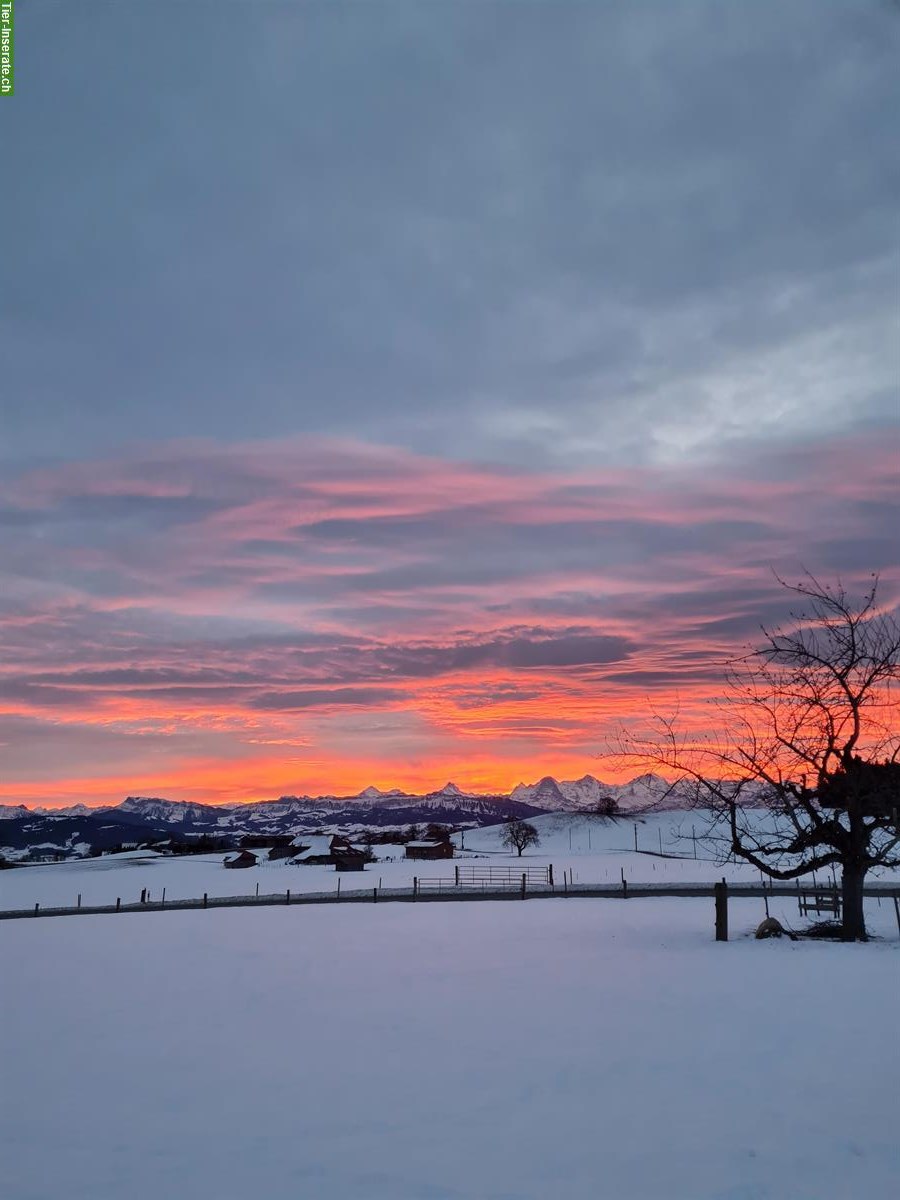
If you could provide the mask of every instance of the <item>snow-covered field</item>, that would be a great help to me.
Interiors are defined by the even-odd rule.
[[[258,867],[227,871],[222,864],[224,854],[172,858],[144,852],[24,867],[0,872],[0,909],[9,909],[74,905],[80,893],[83,905],[137,902],[144,888],[158,901],[165,887],[167,899],[243,895],[262,894],[336,891],[340,877],[342,891],[381,885],[385,888],[412,887],[413,876],[453,879],[453,861],[415,862],[404,860],[402,846],[374,847],[381,861],[370,865],[363,874],[338,875],[332,866],[291,866],[284,860],[268,863],[264,851]],[[701,843],[695,860],[691,828],[701,829],[696,814],[670,812],[652,815],[636,825],[640,851],[659,851],[686,856],[682,858],[663,858],[649,853],[634,853],[635,824],[630,820],[611,821],[585,815],[552,814],[536,819],[542,843],[520,859],[500,847],[501,826],[466,831],[462,856],[477,854],[482,864],[540,866],[552,863],[557,881],[569,870],[574,883],[618,883],[623,871],[629,883],[711,883],[724,877],[733,882],[757,882],[760,875],[744,863],[720,865],[708,858]],[[871,875],[872,880],[891,877]]]
[[[892,909],[868,903],[870,924],[885,941],[861,945],[756,942],[739,937],[759,920],[759,902],[732,901],[732,942],[714,943],[709,900],[575,900],[501,904],[241,909],[0,923],[0,954],[3,960],[0,1149],[4,1195],[14,1200],[150,1200],[204,1197],[226,1200],[752,1200],[887,1200],[900,1178],[895,1021],[900,981],[900,952]]]

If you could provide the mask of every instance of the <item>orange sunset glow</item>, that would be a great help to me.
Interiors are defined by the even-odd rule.
[[[116,803],[129,793],[223,804],[289,795],[354,794],[370,784],[425,793],[450,780],[469,790],[499,794],[547,774],[574,779],[588,772],[616,783],[629,773],[609,752],[620,728],[643,729],[654,715],[676,711],[686,731],[708,731],[722,683],[722,662],[789,613],[772,569],[788,575],[804,566],[838,570],[844,548],[869,539],[865,568],[882,568],[884,589],[895,595],[900,578],[886,556],[891,536],[870,520],[893,500],[897,444],[858,436],[840,445],[841,478],[830,475],[838,448],[825,441],[804,455],[745,462],[739,471],[698,472],[678,467],[555,472],[467,465],[345,441],[296,438],[288,444],[248,443],[245,447],[170,443],[133,455],[23,472],[5,491],[5,503],[28,523],[30,587],[13,587],[3,617],[2,714],[5,737],[4,803],[54,806]],[[869,573],[851,562],[845,583],[863,582]]]

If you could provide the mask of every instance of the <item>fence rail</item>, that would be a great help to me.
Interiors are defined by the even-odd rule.
[[[815,885],[803,887],[798,886],[797,895],[799,912],[801,916],[814,912],[818,915],[829,912],[839,919],[841,914],[841,894],[835,885]]]
[[[0,910],[0,920],[42,917],[178,911],[214,908],[388,902],[476,902],[484,900],[513,901],[520,899],[592,898],[611,899],[666,897],[701,898],[715,896],[715,884],[632,884],[623,880],[621,884],[571,884],[539,887],[531,890],[499,883],[489,887],[456,887],[453,879],[430,880],[440,886],[422,886],[426,881],[415,879],[412,888],[370,888],[341,892],[293,893],[289,891],[264,895],[204,897],[178,900],[150,900],[100,905],[43,906],[39,904],[23,909]],[[727,896],[732,899],[785,897],[797,898],[797,886],[786,883],[769,885],[735,883],[726,885]],[[863,888],[865,897],[894,899],[900,926],[900,887],[895,883],[874,883]]]
[[[451,891],[456,888],[457,884],[454,878],[442,877],[415,877],[415,882],[414,884],[419,892],[438,892],[438,893]]]
[[[524,876],[527,886],[554,885],[552,865],[542,867],[532,866],[487,866],[466,864],[455,866],[455,882],[457,886],[506,885],[520,887]]]

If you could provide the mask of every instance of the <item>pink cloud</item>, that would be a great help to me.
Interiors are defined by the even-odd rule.
[[[30,472],[6,484],[0,496],[8,533],[5,557],[0,714],[44,726],[61,789],[76,786],[68,750],[53,744],[52,729],[93,728],[128,745],[135,731],[168,737],[187,730],[213,739],[224,778],[234,762],[274,780],[280,746],[325,747],[315,771],[352,772],[353,734],[366,748],[359,761],[378,762],[378,728],[396,763],[436,759],[448,767],[478,755],[480,778],[499,777],[520,754],[589,768],[605,727],[625,715],[680,698],[697,720],[718,682],[717,662],[786,610],[770,566],[794,576],[802,565],[853,584],[880,568],[888,603],[896,598],[900,581],[895,552],[897,438],[887,434],[831,443],[721,471],[600,471],[561,476],[426,458],[401,450],[319,439],[225,447],[185,442],[132,451],[112,461],[77,463]],[[12,788],[28,786],[25,762]],[[135,745],[134,770],[147,770]]]

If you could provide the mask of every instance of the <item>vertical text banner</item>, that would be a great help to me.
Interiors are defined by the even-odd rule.
[[[14,0],[0,0],[0,96],[12,96],[14,92]]]

